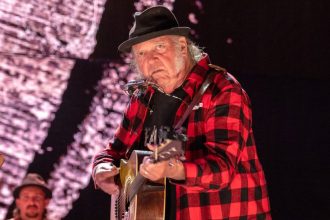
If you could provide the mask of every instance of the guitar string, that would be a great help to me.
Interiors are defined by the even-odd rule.
[[[122,195],[120,193],[117,199],[117,209],[116,211],[115,209],[116,213],[117,216],[120,220],[122,216],[121,215],[123,210],[122,209],[121,205],[122,201],[121,203],[122,199]]]

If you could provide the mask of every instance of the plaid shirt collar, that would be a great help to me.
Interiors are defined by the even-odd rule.
[[[186,92],[190,99],[190,101],[193,97],[195,93],[201,85],[205,79],[209,68],[208,64],[210,63],[209,56],[205,53],[204,52],[202,59],[196,63],[192,70],[191,70],[183,84],[183,88],[185,92]]]

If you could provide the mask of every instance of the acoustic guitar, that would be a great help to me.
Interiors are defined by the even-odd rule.
[[[166,179],[163,179],[157,182],[149,181],[139,173],[139,166],[146,155],[152,158],[155,163],[170,159],[170,158],[183,156],[183,149],[180,141],[167,139],[164,143],[159,146],[155,152],[147,151],[134,150],[131,155],[128,161],[121,159],[119,176],[120,178],[119,184],[120,188],[120,193],[117,195],[112,195],[111,199],[110,220],[163,220],[165,216]]]

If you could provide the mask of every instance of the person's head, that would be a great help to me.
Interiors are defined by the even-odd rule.
[[[190,41],[188,37],[190,30],[188,27],[180,27],[175,16],[170,10],[163,6],[157,6],[146,9],[142,12],[138,12],[134,14],[135,22],[129,34],[129,39],[119,45],[119,50],[123,52],[131,52],[133,56],[133,62],[136,69],[143,77],[157,84],[167,93],[171,93],[182,84],[186,76],[193,66],[202,56],[202,51],[194,44]]]
[[[16,208],[14,212],[15,217],[22,220],[39,220],[43,219],[46,213],[46,209],[50,199],[52,196],[52,192],[47,186],[43,178],[39,175],[34,173],[29,173],[24,179],[21,185],[15,188],[14,193]]]

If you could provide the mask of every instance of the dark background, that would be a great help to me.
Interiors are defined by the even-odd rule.
[[[329,27],[325,1],[274,1],[268,2],[259,0],[245,1],[213,0],[203,1],[203,10],[198,9],[194,4],[195,1],[182,0],[174,2],[174,12],[182,25],[192,27],[197,33],[193,38],[210,56],[213,63],[224,67],[240,81],[252,100],[254,123],[254,131],[260,159],[264,167],[268,184],[273,219],[327,219],[329,204],[329,188],[325,180],[329,172],[328,158],[330,113],[329,98],[329,74],[326,67],[329,60],[329,35],[325,34]],[[63,102],[56,116],[44,146],[58,146],[56,151],[36,158],[29,168],[30,171],[37,171],[47,178],[51,166],[49,160],[54,162],[66,151],[65,147],[70,143],[79,123],[84,119],[94,93],[93,88],[102,75],[102,69],[95,63],[84,61],[78,61],[73,70],[68,89],[65,93]],[[97,45],[91,58],[116,60],[121,58],[117,48],[118,44],[127,39],[129,29],[133,20],[134,5],[132,0],[109,1],[107,3],[97,36]],[[92,182],[82,193],[65,220],[86,219],[109,219],[109,197],[104,193],[95,189]],[[189,12],[194,12],[200,23],[192,25],[188,19]],[[87,95],[82,92],[87,90],[91,92]],[[66,122],[64,127],[62,121]]]

